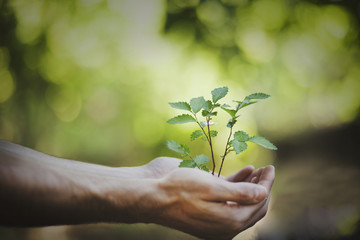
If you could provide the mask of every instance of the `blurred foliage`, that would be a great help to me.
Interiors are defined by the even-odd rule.
[[[317,5],[310,1],[266,0],[251,1],[243,0],[197,1],[170,0],[167,8],[169,16],[166,26],[167,34],[174,34],[194,43],[200,45],[215,56],[221,69],[221,76],[240,88],[248,90],[255,90],[264,89],[274,95],[275,99],[270,105],[258,111],[268,121],[259,121],[260,128],[280,137],[286,136],[313,128],[322,128],[351,121],[357,116],[359,111],[360,97],[358,93],[360,89],[359,46],[357,16],[350,13],[347,8],[352,9],[359,15],[359,6],[357,1],[337,1],[339,5],[331,4],[322,4]]]
[[[168,127],[165,121],[173,112],[166,104],[170,101],[175,101],[208,92],[213,88],[225,85],[230,87],[230,99],[240,98],[251,92],[262,91],[272,95],[272,101],[256,107],[252,112],[243,116],[242,129],[250,129],[250,132],[262,131],[271,138],[280,140],[291,134],[340,124],[353,120],[358,113],[360,101],[360,75],[358,29],[356,17],[343,6],[332,4],[316,4],[307,1],[267,0],[252,1],[242,0],[203,1],[195,0],[139,1],[91,0],[76,1],[2,0],[1,5],[0,92],[0,137],[53,154],[117,165],[144,163],[157,156],[169,153],[164,148],[165,139],[182,140],[183,132],[192,131],[191,127],[185,129]],[[252,149],[244,158],[246,164],[270,153]]]
[[[143,164],[158,156],[171,154],[165,147],[165,140],[170,139],[185,142],[195,126],[176,127],[167,125],[166,120],[175,113],[166,103],[203,95],[216,87],[229,86],[230,90],[228,100],[241,98],[250,93],[260,91],[272,95],[271,100],[260,104],[240,117],[240,130],[245,130],[252,134],[258,132],[276,142],[287,140],[289,136],[340,125],[353,121],[359,115],[360,93],[359,1],[353,0],[334,1],[320,0],[307,1],[299,0],[136,0],[79,0],[75,1],[9,0],[0,0],[0,138],[25,145],[53,155],[118,166]],[[268,151],[250,147],[249,151],[240,157],[242,161],[228,161],[225,167],[225,175],[242,165],[249,163],[258,166],[269,163],[276,157]],[[208,152],[206,145],[193,143],[199,152]],[[216,127],[225,126],[227,120],[225,114]],[[217,141],[223,143],[222,139],[227,137],[220,134]]]
[[[262,131],[271,138],[281,140],[292,134],[340,124],[351,121],[358,115],[360,102],[359,32],[356,17],[344,6],[332,4],[315,4],[309,1],[263,0],[254,1],[240,0],[205,1],[187,0],[151,1],[65,1],[15,0],[1,2],[0,95],[0,137],[52,154],[116,165],[133,165],[144,163],[157,156],[169,153],[164,148],[165,139],[181,140],[192,128],[171,128],[164,122],[172,112],[166,103],[208,92],[215,87],[226,85],[230,87],[230,98],[239,98],[250,92],[262,91],[273,95],[272,101],[253,109],[253,113],[242,116],[242,127],[250,132]],[[250,154],[244,154],[245,164],[260,158],[269,159],[268,152],[249,149]]]

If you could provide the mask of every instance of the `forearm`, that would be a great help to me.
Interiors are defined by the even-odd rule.
[[[16,226],[37,226],[67,224],[76,224],[100,222],[122,222],[127,223],[144,222],[160,224],[180,230],[202,238],[210,239],[231,238],[241,231],[254,224],[263,217],[266,212],[268,203],[265,199],[270,191],[274,176],[274,167],[268,167],[259,169],[253,172],[253,168],[245,168],[235,175],[229,178],[229,182],[197,169],[178,168],[179,159],[165,158],[158,158],[144,166],[132,168],[115,168],[56,158],[16,145],[0,141],[0,204],[1,208],[0,224]],[[250,183],[247,178],[255,180]]]
[[[151,172],[147,171],[146,166],[128,167],[124,167],[118,168],[95,164],[87,163],[79,161],[71,160],[67,159],[59,158],[36,151],[19,145],[4,141],[0,140],[0,159],[2,166],[7,161],[14,164],[19,163],[18,165],[27,163],[36,164],[53,168],[60,169],[68,170],[86,173],[96,173],[96,175],[100,175],[117,177],[124,178],[146,178],[151,177]],[[13,158],[9,161],[9,157]]]
[[[152,190],[156,180],[142,179],[147,176],[143,167],[135,168],[114,168],[68,160],[60,159],[9,143],[0,142],[0,204],[3,209],[0,218],[1,224],[31,226],[65,224],[74,224],[94,222],[133,222],[142,221],[136,216],[140,215],[136,211],[138,202]],[[141,188],[143,191],[134,191]],[[149,185],[145,189],[144,185]]]

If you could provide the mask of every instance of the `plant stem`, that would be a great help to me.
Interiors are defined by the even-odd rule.
[[[201,125],[196,116],[197,115],[193,113],[194,117],[195,117],[196,121],[206,138],[210,146],[211,153],[213,166],[212,175],[214,175],[215,167],[215,162],[214,157],[212,144],[210,131],[209,124],[209,119],[207,118],[208,133],[207,135],[204,129]]]
[[[197,121],[198,124],[205,136],[208,142],[209,142],[209,138],[205,131],[199,122]]]
[[[228,138],[227,141],[224,154],[223,154],[221,163],[220,168],[218,173],[218,177],[220,176],[224,161],[229,149],[229,145],[228,147],[230,140],[230,139],[232,135],[232,126],[230,129],[230,133]]]
[[[212,175],[214,175],[215,167],[216,167],[215,164],[213,149],[212,143],[210,130],[209,121],[210,120],[209,117],[206,118],[208,130],[208,135],[209,139],[208,137],[211,152],[212,162],[213,164]]]
[[[197,118],[195,113],[192,113],[196,120],[196,122],[199,126],[206,138],[209,143],[209,139],[205,131],[201,125],[198,119],[199,118]]]

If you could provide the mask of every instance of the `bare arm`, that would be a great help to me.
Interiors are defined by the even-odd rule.
[[[0,223],[4,225],[21,226],[36,226],[101,222],[113,222],[134,223],[139,222],[156,223],[170,227],[201,237],[218,239],[223,238],[231,238],[241,231],[253,225],[266,214],[268,196],[274,176],[273,168],[269,167],[253,172],[253,168],[248,167],[241,170],[226,181],[196,169],[177,169],[179,159],[161,158],[157,159],[144,166],[129,168],[115,168],[57,158],[28,149],[11,143],[0,141],[0,204],[2,211],[0,218]],[[258,179],[250,183],[254,177]]]
[[[93,222],[108,222],[112,221],[131,222],[136,220],[129,209],[129,204],[136,204],[137,200],[147,194],[147,191],[136,192],[132,189],[139,188],[143,184],[149,185],[149,191],[153,190],[154,180],[148,179],[144,180],[146,171],[144,167],[124,168],[114,168],[53,157],[12,143],[0,141],[0,205],[3,209],[0,218],[0,223],[7,225],[30,226],[88,223]],[[118,214],[114,217],[113,205],[117,205]],[[126,199],[131,194],[132,199]]]

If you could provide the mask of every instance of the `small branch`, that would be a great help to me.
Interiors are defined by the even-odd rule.
[[[199,126],[206,138],[209,143],[210,143],[209,140],[209,138],[204,129],[201,125],[199,121],[196,116],[197,115],[193,113],[194,116],[196,120],[196,122]]]
[[[232,135],[232,126],[230,129],[230,133],[228,138],[227,141],[224,154],[223,155],[220,168],[219,170],[218,177],[220,176],[224,161],[229,149],[230,149],[229,145],[230,139]]]
[[[209,138],[204,129],[199,122],[197,122],[199,126],[204,134],[208,142],[210,143],[210,142]]]
[[[210,120],[208,116],[206,120],[207,121],[208,133],[209,139],[208,137],[210,147],[212,160],[213,166],[212,175],[214,175],[215,167],[216,167],[215,165],[215,161],[214,156],[212,143],[210,130],[209,121]]]

